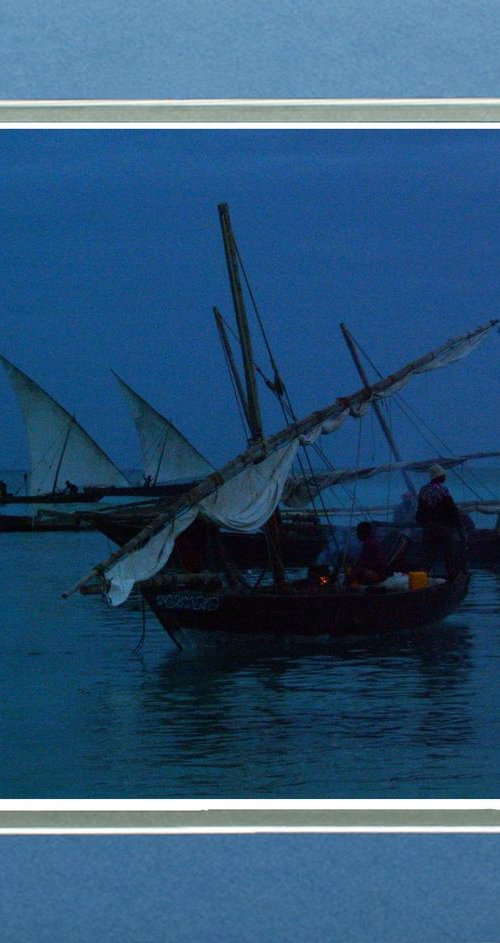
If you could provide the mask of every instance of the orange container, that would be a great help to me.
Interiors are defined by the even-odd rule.
[[[427,572],[423,571],[413,571],[408,573],[409,590],[425,589],[428,585],[428,576]]]

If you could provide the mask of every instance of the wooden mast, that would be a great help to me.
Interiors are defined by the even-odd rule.
[[[353,337],[344,323],[340,323],[340,327],[353,360],[362,381],[367,387],[369,384],[369,380],[360,359]],[[373,404],[374,411],[394,457],[398,463],[402,461],[401,455],[397,447],[389,427],[379,404],[376,400]],[[411,478],[405,470],[401,468],[401,473],[408,489],[415,498],[417,495],[417,491]]]
[[[250,333],[239,273],[238,261],[228,204],[219,204],[218,208],[228,272],[241,347],[246,385],[246,411],[249,424],[251,437],[248,444],[259,443],[263,441],[263,433],[261,413],[256,381],[256,374]],[[276,509],[264,528],[268,541],[270,562],[276,584],[282,586],[285,582],[285,572],[279,552],[280,537],[279,514]]]
[[[261,413],[257,390],[255,368],[250,334],[239,273],[238,262],[227,204],[220,204],[218,208],[227,265],[234,307],[242,353],[245,378],[247,390],[247,408],[252,441],[259,441],[263,437]]]

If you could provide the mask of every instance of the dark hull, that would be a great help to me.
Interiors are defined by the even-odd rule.
[[[466,595],[469,581],[468,575],[461,574],[452,582],[410,592],[388,592],[366,591],[334,592],[330,590],[307,591],[305,585],[297,584],[297,590],[285,593],[263,590],[250,595],[217,592],[203,593],[190,590],[160,592],[144,587],[143,595],[164,628],[175,635],[177,629],[186,629],[213,635],[223,633],[229,637],[260,637],[308,639],[376,635],[417,628],[439,621],[455,610]]]
[[[29,516],[0,514],[0,532],[49,532],[90,530],[90,526],[76,520],[66,520],[68,519],[56,520]]]
[[[87,488],[74,494],[52,493],[35,495],[9,494],[0,497],[0,505],[5,504],[68,504],[95,503],[103,497],[120,497],[124,496],[137,497],[174,497],[184,493],[195,484],[185,483],[153,486],[149,487],[139,486],[135,487],[95,488]]]

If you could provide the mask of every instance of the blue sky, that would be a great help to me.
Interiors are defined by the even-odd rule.
[[[492,834],[267,835],[115,836],[3,836],[0,841],[0,895],[4,940],[54,942],[74,939],[84,943],[98,939],[107,942],[171,939],[178,943],[225,941],[229,943],[281,943],[332,940],[344,943],[430,943],[495,943],[500,939],[498,894],[499,836]]]
[[[133,428],[110,373],[111,367],[182,429],[208,458],[220,464],[242,448],[243,437],[212,318],[213,304],[230,317],[231,307],[216,204],[229,203],[235,233],[274,352],[299,416],[360,386],[337,327],[344,320],[382,372],[390,372],[454,335],[470,330],[499,313],[500,177],[500,138],[498,130],[192,129],[4,130],[0,131],[0,256],[2,308],[2,352],[68,407],[122,468],[138,465],[138,449]],[[454,452],[498,448],[496,415],[498,336],[494,333],[470,359],[410,386],[404,396]],[[0,376],[2,415],[0,467],[22,467],[28,459],[20,414],[5,376]],[[392,419],[402,451],[410,458],[435,454],[393,408]],[[358,429],[350,422],[329,447],[338,466],[354,461]],[[387,461],[387,446],[379,446],[370,420],[365,420],[362,436],[365,462]],[[267,431],[281,427],[278,412],[266,403],[264,410]],[[263,345],[256,340],[257,361],[269,372]]]
[[[0,98],[211,98],[244,97],[292,98],[357,97],[490,97],[498,94],[499,71],[497,41],[500,14],[496,0],[457,0],[451,5],[440,0],[420,0],[419,4],[403,5],[397,0],[356,0],[316,0],[313,5],[290,0],[218,0],[178,0],[174,3],[157,0],[87,0],[83,4],[79,0],[17,0],[2,9],[0,39]]]

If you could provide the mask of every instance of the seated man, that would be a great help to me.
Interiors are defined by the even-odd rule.
[[[359,583],[371,585],[382,582],[389,576],[389,569],[385,564],[383,551],[381,545],[374,535],[371,523],[363,520],[356,528],[356,533],[362,545],[361,550],[351,570],[349,577],[349,583]]]

